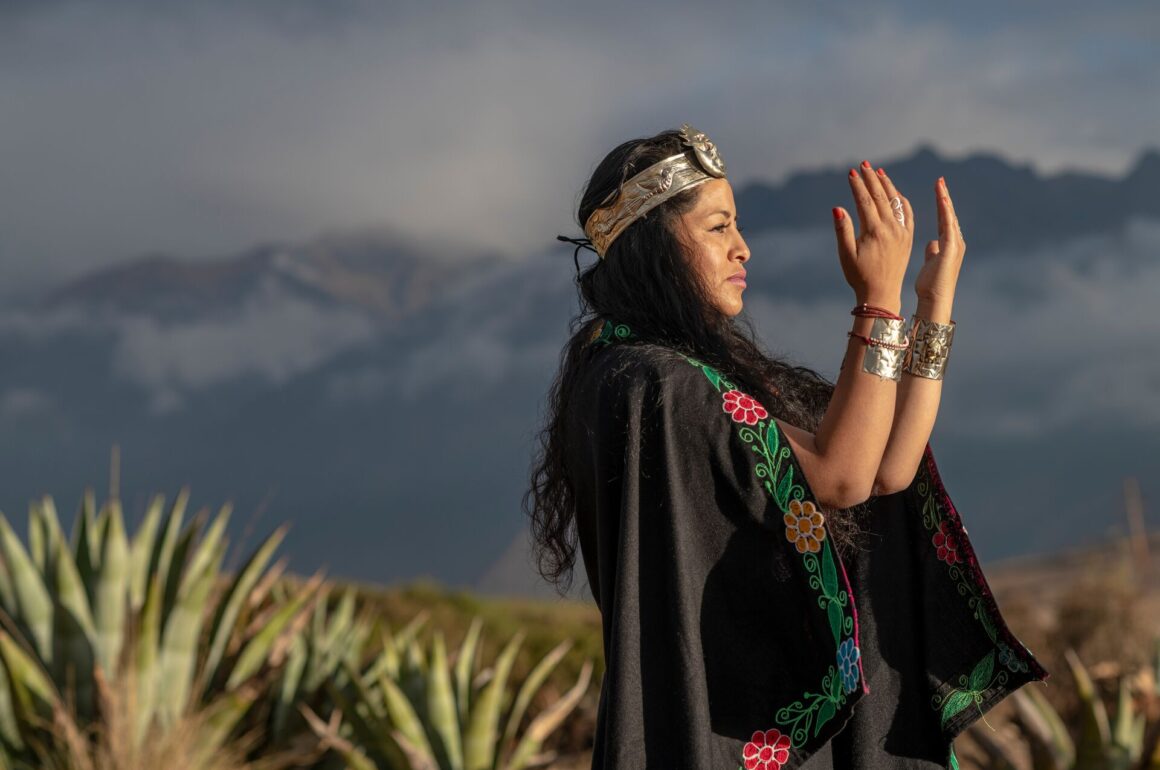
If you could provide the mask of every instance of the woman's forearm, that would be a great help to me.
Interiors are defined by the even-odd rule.
[[[910,374],[904,371],[898,386],[892,427],[875,480],[873,493],[877,495],[897,492],[909,486],[916,474],[935,422],[941,398],[942,380],[935,380]],[[948,323],[951,319],[952,299],[920,298],[915,313],[920,318],[939,323]]]
[[[782,427],[793,447],[814,494],[823,505],[844,508],[863,501],[871,495],[894,418],[898,382],[862,370],[867,345],[861,340],[850,337],[831,399],[815,433],[782,423]],[[853,332],[862,335],[870,334],[873,318],[856,317],[853,324]],[[869,299],[863,300],[897,313],[901,304],[896,295],[894,300]]]

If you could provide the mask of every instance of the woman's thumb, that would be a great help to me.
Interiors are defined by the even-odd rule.
[[[832,214],[837,240],[839,255],[843,257],[852,259],[856,254],[856,243],[852,219],[842,207],[833,207]]]

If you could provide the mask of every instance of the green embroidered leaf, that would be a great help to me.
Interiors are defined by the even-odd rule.
[[[838,581],[836,568],[832,553],[830,548],[828,538],[822,542],[821,560],[822,566],[823,589],[827,597],[836,597],[838,590]]]
[[[970,676],[970,688],[977,691],[985,689],[989,683],[993,671],[995,655],[995,651],[993,649],[976,665]]]
[[[707,377],[717,390],[720,391],[721,387],[721,377],[715,370],[702,364],[702,370]]]
[[[771,416],[765,438],[766,450],[769,457],[773,458],[776,454],[780,445],[780,439],[777,424]]]
[[[840,641],[841,630],[842,622],[842,610],[840,605],[834,601],[829,601],[827,608],[827,613],[832,633],[837,645]]]
[[[992,642],[997,642],[997,635],[996,630],[986,612],[979,613],[979,619],[982,625]]]
[[[967,707],[973,702],[973,693],[962,691],[956,691],[948,697],[943,706],[941,720],[944,727],[950,719]]]
[[[792,483],[792,478],[793,470],[791,465],[778,483],[775,493],[775,500],[781,510],[784,512],[788,511],[788,505]]]
[[[822,726],[834,716],[836,709],[835,705],[833,701],[827,700],[820,709],[814,726],[814,737],[818,735]]]
[[[831,665],[828,673],[829,692],[828,697],[830,701],[837,703],[843,701],[842,688],[842,681],[839,673],[833,665]]]

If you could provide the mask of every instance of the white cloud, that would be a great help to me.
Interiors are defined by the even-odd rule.
[[[5,282],[45,280],[153,249],[197,255],[236,250],[259,239],[301,239],[325,229],[387,223],[424,240],[433,237],[521,254],[541,247],[570,224],[575,199],[591,168],[619,141],[688,120],[715,136],[737,182],[868,157],[881,161],[925,141],[952,153],[988,148],[1050,168],[1088,166],[1119,172],[1143,143],[1153,142],[1160,102],[1143,100],[1160,53],[1138,32],[1156,18],[1152,5],[1054,6],[1050,20],[996,3],[966,13],[898,3],[882,4],[853,19],[814,4],[734,3],[715,8],[709,23],[700,4],[561,6],[523,3],[403,6],[262,4],[257,11],[224,2],[198,5],[58,2],[0,30],[0,107],[6,115],[0,150],[8,160],[0,184],[0,252]]]
[[[1160,426],[1160,357],[1156,357],[1156,324],[1151,322],[1160,292],[1160,263],[1155,258],[1155,245],[1160,239],[1160,221],[1132,221],[1119,233],[1083,238],[1028,252],[980,256],[967,252],[952,314],[958,325],[943,390],[938,421],[938,430],[961,436],[1035,436],[1098,420],[1133,428]],[[746,307],[767,346],[835,378],[844,349],[853,299],[844,300],[800,301],[756,296],[746,299]],[[914,310],[912,280],[908,280],[902,311],[908,316]],[[994,290],[1000,286],[1015,287],[1007,293]]]
[[[371,319],[346,310],[326,309],[290,295],[267,283],[235,312],[215,318],[167,325],[145,316],[123,316],[116,321],[117,339],[113,354],[112,368],[115,376],[146,389],[153,397],[152,408],[160,413],[181,407],[183,394],[246,376],[255,376],[277,385],[318,366],[338,354],[372,339],[377,331]]]

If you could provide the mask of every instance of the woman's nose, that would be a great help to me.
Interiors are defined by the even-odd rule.
[[[740,237],[740,242],[737,253],[737,259],[742,262],[748,261],[751,255],[751,253],[744,239]]]

